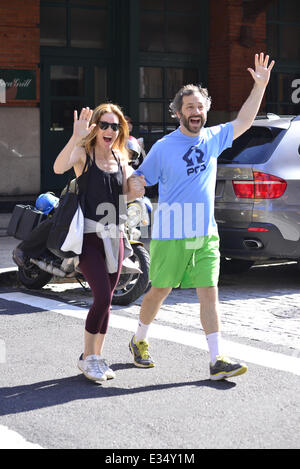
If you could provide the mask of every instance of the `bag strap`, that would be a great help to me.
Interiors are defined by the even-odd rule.
[[[92,162],[91,164],[91,159],[87,152],[86,154],[86,158],[85,163],[83,170],[81,174],[77,179],[76,177],[76,183],[79,193],[78,181],[77,183],[78,178],[82,176],[86,173],[88,173],[83,181],[84,183],[83,186],[84,188],[82,192],[83,195],[86,191],[87,186],[88,188],[89,170],[90,169]]]
[[[91,159],[89,155],[88,154],[87,152],[86,155],[86,159],[84,167],[81,175],[85,173],[83,172],[85,172],[87,167],[90,166]]]
[[[91,159],[89,155],[86,152],[86,158],[84,167],[82,172],[80,176],[74,178],[72,173],[70,176],[67,184],[62,192],[65,194],[68,192],[69,192],[71,183],[75,180],[75,182],[77,189],[77,193],[78,191],[78,184],[77,182],[78,178],[82,176],[85,172],[88,166],[89,168],[91,164]],[[85,184],[85,188],[87,185],[88,184]]]
[[[120,160],[119,155],[117,158],[116,156],[113,150],[112,149],[112,153],[114,157],[114,158],[118,165],[120,165]]]

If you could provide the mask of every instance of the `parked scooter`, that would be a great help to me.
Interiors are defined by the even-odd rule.
[[[127,209],[127,219],[125,223],[125,232],[128,238],[134,254],[129,258],[142,273],[135,273],[123,266],[118,284],[115,289],[113,297],[112,304],[119,305],[127,305],[133,302],[137,299],[147,290],[149,283],[149,268],[150,260],[148,252],[140,240],[142,227],[150,227],[152,207],[151,201],[146,197],[142,197],[128,204]],[[61,258],[55,255],[51,252],[45,249],[45,255],[36,259],[31,258],[25,262],[23,266],[18,266],[20,282],[28,289],[40,289],[48,283],[54,276],[67,279],[76,279],[84,289],[90,289],[80,271],[76,266],[73,258]],[[32,225],[32,229],[39,223],[47,218],[52,216],[59,200],[53,193],[40,194],[37,199],[35,207],[29,206],[26,207],[27,215],[32,218],[39,220]],[[14,212],[10,224],[13,228],[9,234],[21,240],[25,239],[21,225],[26,225],[25,219],[21,222],[18,221],[18,227],[14,226],[13,220],[15,211]],[[134,148],[129,147],[135,159],[133,163],[137,164],[137,158],[141,156],[137,154],[138,149]],[[24,206],[16,206],[15,209],[24,210]],[[28,236],[28,225],[24,230]]]
[[[152,207],[151,201],[146,197],[142,197],[128,204],[127,213],[127,219],[125,223],[125,232],[128,238],[134,254],[129,258],[142,273],[133,273],[131,269],[124,267],[122,269],[119,281],[115,290],[112,303],[120,305],[127,305],[131,303],[141,296],[147,289],[149,282],[149,265],[150,261],[148,252],[140,240],[142,227],[148,227],[150,223]],[[36,259],[30,257],[21,268],[19,265],[19,280],[27,289],[40,289],[50,281],[54,276],[67,279],[75,279],[86,289],[88,288],[84,278],[79,269],[77,269],[73,258],[61,258],[56,256],[51,252],[47,250],[44,255]],[[35,207],[26,207],[26,212],[40,215],[42,221],[51,216],[52,210],[49,210],[49,201],[47,207],[44,212],[40,210],[45,203],[50,198],[48,194],[43,194],[38,197]],[[19,236],[16,232],[14,235],[18,239],[22,239],[19,225]],[[55,201],[56,197],[51,196],[51,199]],[[16,207],[22,209],[22,205]],[[24,221],[20,223],[26,223],[26,219]]]

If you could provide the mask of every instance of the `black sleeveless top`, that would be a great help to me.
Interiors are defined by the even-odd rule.
[[[84,199],[84,205],[83,209],[84,217],[96,221],[101,221],[105,226],[112,223],[118,225],[123,222],[126,217],[126,207],[123,194],[123,174],[120,160],[116,158],[114,152],[112,152],[114,157],[118,164],[118,171],[111,173],[105,172],[98,167],[95,160],[95,153],[93,150],[93,156],[92,161],[88,154],[89,164],[89,169],[77,179],[80,192],[85,194]]]

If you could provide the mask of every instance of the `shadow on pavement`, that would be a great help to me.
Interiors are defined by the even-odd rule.
[[[203,380],[169,383],[128,388],[117,387],[113,385],[111,380],[102,385],[88,380],[81,374],[63,378],[50,380],[24,385],[2,388],[0,391],[0,403],[1,401],[0,415],[16,414],[63,404],[76,400],[102,398],[107,398],[117,396],[124,396],[139,393],[143,393],[174,388],[179,388],[187,386],[206,387],[213,388],[222,391],[229,390],[236,386],[236,383],[224,380],[220,381],[212,381],[208,379]],[[133,364],[116,363],[111,367],[115,370],[134,368]]]

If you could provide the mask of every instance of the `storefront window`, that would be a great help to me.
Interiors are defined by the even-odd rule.
[[[191,83],[197,84],[198,80],[198,69],[170,67],[141,67],[140,70],[140,130],[141,134],[149,133],[153,136],[163,133],[170,132],[176,128],[177,122],[170,116],[169,109],[170,102],[174,97],[176,93],[183,85]]]
[[[145,103],[140,103],[140,120],[143,122],[161,123],[163,119],[163,107],[161,103],[147,103],[143,102]]]
[[[185,1],[179,0],[169,0],[167,4],[167,7],[169,11],[174,11],[191,12],[198,11],[199,9],[199,0],[189,0]]]
[[[141,13],[140,28],[140,50],[146,52],[167,52],[180,53],[199,54],[201,47],[201,12],[202,2],[198,0],[182,2],[183,1],[165,0],[150,2],[145,0],[140,2]]]
[[[276,113],[277,114],[290,114],[295,115],[299,114],[300,104],[300,73],[278,73],[274,72],[268,88],[268,95],[267,111]]]
[[[51,94],[51,96],[55,97],[62,96],[80,96],[84,94],[83,69],[83,67],[72,66],[56,65],[52,65],[50,68]]]
[[[187,69],[175,68],[166,68],[166,79],[167,83],[166,92],[168,98],[173,99],[178,90],[185,84],[197,84],[198,80],[198,70],[186,68]]]
[[[300,17],[299,0],[289,0],[287,1],[281,2],[280,10],[280,17],[282,21],[288,21],[288,22],[292,21],[300,23]]]
[[[51,123],[50,130],[55,131],[64,131],[72,126],[74,109],[80,109],[81,105],[81,101],[77,97],[84,97],[84,70],[82,66],[64,65],[52,65],[50,68],[50,81],[51,103]]]
[[[41,46],[72,47],[81,48],[105,49],[107,46],[107,0],[63,0],[57,1],[46,0],[41,1],[40,10],[41,23],[40,26],[40,42]]]
[[[72,5],[78,5],[91,6],[106,7],[107,5],[107,0],[71,0]]]
[[[51,106],[51,124],[50,131],[59,131],[61,132],[71,128],[73,123],[74,115],[74,109],[80,110],[82,106],[81,101],[77,100],[66,100],[62,101],[52,101]]]
[[[141,9],[156,10],[163,10],[165,6],[165,1],[163,0],[140,0],[140,7]]]
[[[269,7],[267,14],[267,37],[268,51],[272,51],[274,57],[280,59],[299,60],[300,54],[300,13],[298,0],[278,0]]]
[[[89,10],[78,8],[71,8],[71,38],[70,43],[71,47],[96,48],[105,49],[106,45],[107,32],[106,30],[107,18],[106,11],[100,10]]]
[[[167,52],[185,53],[194,54],[199,54],[201,49],[200,23],[200,19],[198,16],[186,15],[188,16],[181,15],[177,15],[171,16],[171,14],[168,18],[167,37]]]
[[[140,98],[163,98],[163,68],[147,67],[140,67]]]
[[[272,4],[268,10],[267,19],[267,49],[271,56],[277,61],[271,76],[270,83],[267,89],[267,112],[273,112],[279,114],[290,114],[295,115],[299,114],[300,94],[300,13],[298,0],[279,0]]]
[[[45,5],[41,5],[40,14],[40,46],[59,46],[63,47],[67,45],[66,22],[66,9],[58,7],[49,7]]]
[[[94,79],[95,87],[94,91],[95,101],[95,106],[96,106],[105,101],[107,101],[107,71],[105,67],[94,66]]]
[[[291,59],[300,60],[300,22],[299,25],[282,25],[280,29],[280,57],[284,59]]]
[[[140,50],[148,52],[161,52],[165,51],[164,26],[164,19],[161,13],[151,13],[141,12],[141,22],[140,45]]]

